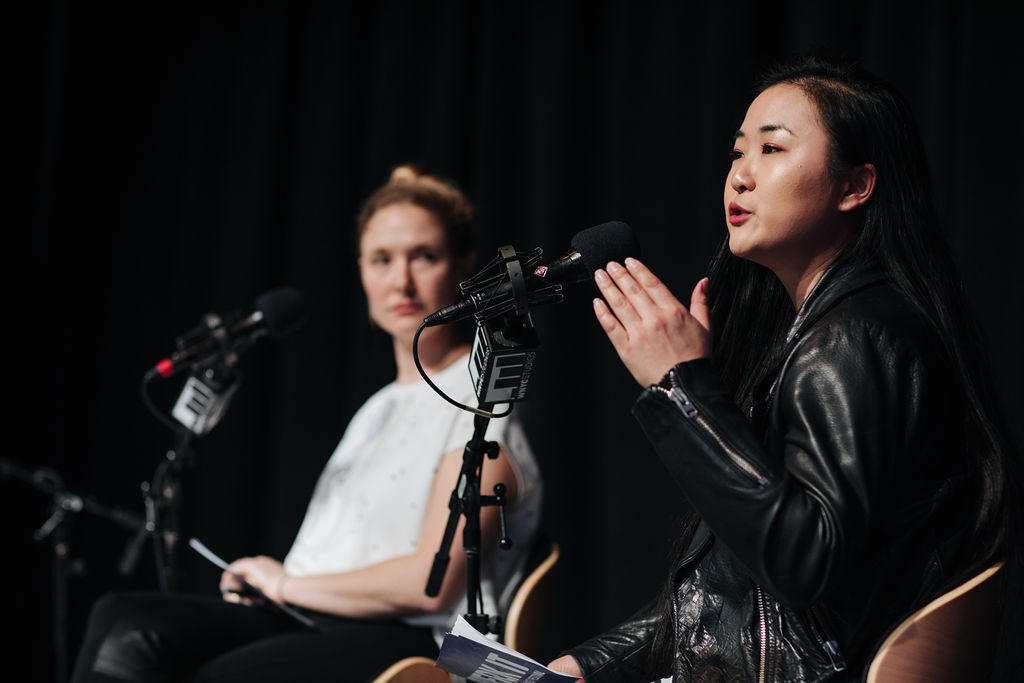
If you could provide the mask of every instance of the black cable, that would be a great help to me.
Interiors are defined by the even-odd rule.
[[[412,349],[414,361],[418,371],[426,383],[439,395],[451,404],[459,408],[483,417],[490,418],[498,418],[506,416],[512,412],[513,404],[509,403],[509,407],[505,412],[499,413],[494,413],[462,404],[447,395],[431,381],[425,372],[419,359],[418,352],[418,341],[421,333],[426,327],[425,323],[421,323],[414,336]]]
[[[156,370],[151,370],[145,373],[141,381],[140,390],[144,404],[151,413],[161,422],[170,429],[176,432],[180,427],[155,406],[150,397],[148,391],[149,383],[156,374]]]

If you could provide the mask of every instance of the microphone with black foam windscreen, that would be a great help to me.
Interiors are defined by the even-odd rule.
[[[497,257],[482,271],[459,285],[463,300],[429,315],[419,327],[413,340],[413,359],[424,381],[443,398],[461,409],[474,413],[474,433],[464,452],[462,470],[451,497],[449,519],[427,581],[426,595],[438,595],[449,559],[449,549],[460,513],[465,515],[464,539],[467,567],[468,621],[478,629],[487,626],[488,617],[477,612],[476,596],[479,592],[479,549],[480,527],[479,510],[482,505],[503,505],[503,494],[495,486],[495,496],[481,497],[479,476],[484,454],[494,458],[498,451],[497,443],[484,440],[488,419],[508,415],[513,403],[527,398],[539,345],[530,310],[531,306],[563,301],[562,285],[591,280],[595,272],[611,261],[622,261],[629,257],[639,257],[639,245],[631,228],[625,223],[613,221],[578,232],[571,240],[572,251],[552,264],[538,265],[542,251],[518,252],[510,245],[499,248]],[[473,317],[477,327],[469,363],[470,375],[479,404],[477,408],[462,404],[448,396],[431,381],[420,363],[417,350],[419,335],[428,327],[464,320]],[[504,413],[492,412],[494,404],[510,404]],[[503,547],[508,547],[508,540],[502,523]]]
[[[529,303],[545,303],[561,301],[561,296],[551,297],[550,290],[554,286],[560,291],[561,285],[587,281],[591,280],[595,271],[611,261],[621,261],[628,257],[639,257],[639,244],[633,231],[625,222],[611,221],[580,231],[571,240],[572,251],[559,260],[547,265],[539,266],[525,276],[525,287]],[[516,294],[512,283],[506,281],[499,284],[469,293],[463,300],[429,315],[424,321],[424,326],[429,327],[463,320],[512,300]],[[535,300],[531,297],[538,294]]]
[[[297,329],[305,320],[306,310],[302,294],[294,287],[283,287],[263,293],[255,299],[253,312],[245,316],[233,314],[222,317],[214,313],[206,313],[201,324],[176,339],[178,350],[170,356],[161,360],[146,373],[147,379],[158,377],[168,378],[187,368],[201,367],[226,356],[232,361],[242,351],[262,337],[280,338]]]
[[[195,434],[202,435],[210,431],[220,420],[243,378],[236,368],[241,353],[259,339],[265,337],[278,338],[290,333],[299,327],[305,319],[306,312],[302,294],[294,287],[283,287],[263,294],[255,299],[253,311],[245,316],[234,312],[223,316],[213,313],[204,314],[201,324],[176,339],[177,351],[148,370],[142,379],[142,396],[150,410],[169,427],[178,430],[150,400],[146,387],[154,378],[169,378],[188,368],[189,375],[170,414],[182,425]]]

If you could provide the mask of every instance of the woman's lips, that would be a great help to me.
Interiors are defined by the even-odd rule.
[[[748,220],[751,215],[751,213],[736,203],[730,203],[728,209],[728,220],[729,224],[735,226],[741,225]]]
[[[410,302],[396,305],[391,309],[396,315],[407,315],[419,312],[421,308],[418,304]]]

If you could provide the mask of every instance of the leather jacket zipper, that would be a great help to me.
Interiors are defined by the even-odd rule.
[[[757,610],[759,634],[759,646],[758,683],[766,683],[768,646],[767,640],[768,636],[767,620],[764,593],[760,587],[755,584],[755,590],[757,606]]]
[[[677,644],[681,642],[680,637],[679,614],[677,600],[674,595],[670,602],[672,610],[672,615],[673,643]],[[673,652],[671,664],[671,673],[670,680],[674,680],[676,672],[678,671],[678,658],[677,647],[673,647]]]
[[[832,638],[825,626],[824,621],[821,617],[816,608],[812,607],[807,610],[808,622],[812,633],[820,646],[828,658],[834,670],[838,672],[842,671],[846,669],[846,663],[838,644],[838,641]]]
[[[767,484],[767,479],[760,473],[737,451],[729,445],[716,429],[700,412],[678,385],[678,381],[674,372],[669,372],[669,379],[673,387],[669,388],[659,385],[652,385],[651,388],[664,394],[677,406],[684,416],[698,424],[702,429],[719,447],[740,470],[760,486]]]

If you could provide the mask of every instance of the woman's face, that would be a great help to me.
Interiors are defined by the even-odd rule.
[[[781,83],[764,91],[751,103],[734,141],[731,168],[724,187],[724,205],[729,234],[729,247],[734,254],[768,267],[782,279],[798,277],[831,261],[849,237],[849,221],[839,219],[844,187],[830,178],[828,167],[829,138],[819,119],[817,108],[799,87]]]
[[[458,283],[463,274],[450,259],[446,246],[444,229],[432,212],[409,203],[387,205],[374,213],[366,225],[360,240],[359,264],[362,284],[366,293],[371,320],[394,337],[409,341],[426,315],[454,302]]]

